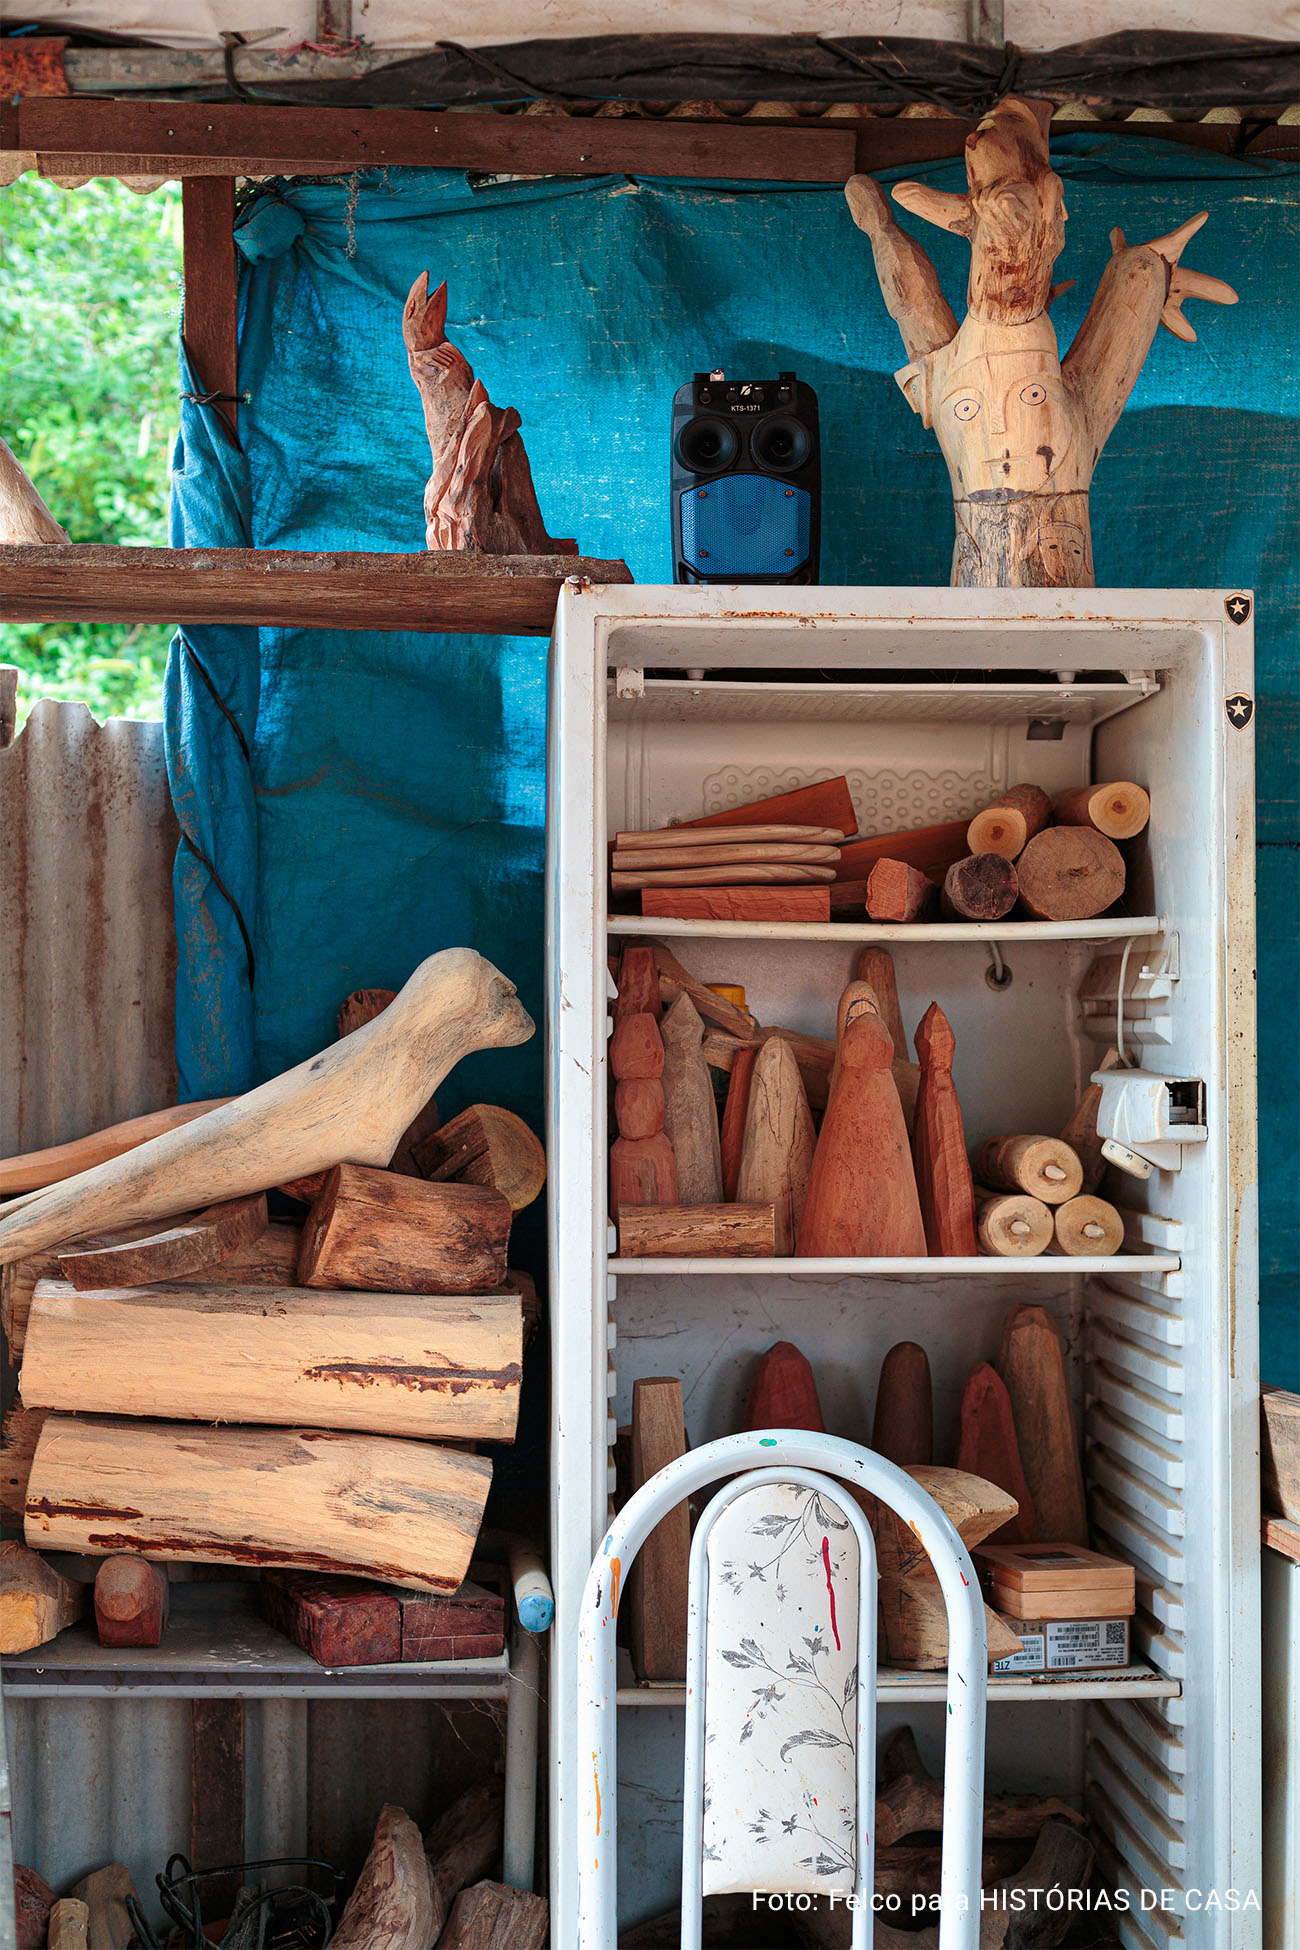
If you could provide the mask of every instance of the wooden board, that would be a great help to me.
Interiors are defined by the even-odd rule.
[[[661,941],[647,943],[659,973],[660,994],[663,1006],[668,1009],[682,992],[688,994],[703,1021],[743,1040],[752,1040],[755,1030],[755,1017],[700,981]],[[631,946],[623,951],[625,960],[631,950]]]
[[[679,886],[643,889],[640,896],[641,911],[644,916],[735,921],[825,922],[830,920],[830,895],[828,887],[771,886],[694,888]]]
[[[723,1180],[723,1199],[734,1203],[739,1175],[752,1075],[759,1051],[759,1045],[738,1045],[732,1054],[729,1066],[729,1082],[720,1131],[720,1144]]]
[[[211,408],[215,418],[234,434],[238,426],[238,271],[234,239],[235,183],[232,177],[188,177],[182,181],[183,263],[185,297],[183,339],[196,391],[225,395]]]
[[[778,823],[813,824],[842,833],[846,837],[856,831],[857,819],[846,779],[841,776],[729,809],[681,822],[681,828],[703,828]]]
[[[380,1664],[442,1661],[500,1656],[504,1642],[505,1617],[503,1597],[469,1581],[455,1593],[437,1597],[405,1591],[368,1579],[327,1577],[292,1571],[267,1571],[259,1583],[260,1604],[265,1619],[324,1666],[334,1668]]]
[[[793,886],[831,883],[835,869],[829,865],[802,865],[790,863],[771,864],[714,866],[689,868],[673,865],[654,870],[633,872],[611,871],[610,888],[615,894],[645,889],[745,886]]]
[[[966,838],[967,821],[954,821],[894,834],[853,841],[843,847],[836,878],[840,881],[864,881],[874,863],[882,859],[897,860],[927,873],[942,872],[967,853]]]
[[[839,858],[838,845],[775,842],[725,845],[719,842],[718,833],[708,836],[708,843],[693,847],[681,845],[669,849],[629,847],[616,848],[610,862],[613,872],[674,872],[679,869],[776,864],[833,865]]]
[[[681,1501],[661,1519],[635,1559],[625,1602],[631,1604],[632,1662],[641,1680],[668,1681],[685,1679],[686,1664],[687,1580],[691,1524],[687,1502]],[[637,1379],[633,1392],[632,1435],[633,1489],[640,1489],[656,1472],[686,1452],[681,1381],[673,1376]]]
[[[836,827],[773,823],[709,827],[681,826],[617,833],[614,843],[615,853],[622,849],[635,848],[655,850],[666,854],[670,860],[677,859],[682,849],[717,848],[721,859],[736,857],[730,849],[740,846],[748,848],[767,844],[829,846],[838,851],[842,835]]]

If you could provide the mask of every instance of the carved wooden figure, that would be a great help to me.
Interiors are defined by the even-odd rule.
[[[951,1071],[956,1042],[949,1022],[937,1003],[932,1003],[917,1028],[914,1040],[921,1066],[913,1144],[913,1156],[929,1254],[951,1257],[975,1256],[977,1249],[973,1181],[966,1150],[961,1111]]]
[[[828,1104],[814,1157],[796,1250],[801,1257],[925,1256],[926,1242],[906,1129],[897,1086],[892,1075],[893,1044],[866,984],[853,984],[842,1001],[839,1042]]]
[[[665,1053],[656,1013],[648,1009],[616,1016],[609,1048],[610,1068],[615,1079],[614,1112],[618,1134],[611,1149],[611,1209],[616,1216],[622,1205],[675,1204],[678,1196],[677,1167],[672,1146],[664,1131],[665,1101],[662,1081]],[[620,1004],[625,985],[629,1001],[640,995],[658,1005],[657,975],[648,954],[645,966],[627,962],[632,949],[624,955],[624,982],[620,984]]]
[[[742,1203],[773,1203],[776,1209],[778,1255],[792,1253],[802,1216],[816,1140],[811,1112],[794,1053],[782,1037],[774,1037],[761,1046],[753,1068],[735,1198]]]
[[[1092,586],[1095,582],[1089,520],[1089,490],[1096,461],[1136,381],[1160,323],[1187,342],[1197,337],[1181,310],[1189,296],[1230,305],[1237,295],[1226,282],[1180,266],[1181,252],[1206,219],[1204,211],[1151,243],[1128,246],[1120,230],[1111,233],[1113,255],[1071,346],[1062,359],[1047,308],[1064,286],[1052,286],[1052,268],[1063,247],[1066,213],[1061,180],[1050,168],[1047,134],[1051,105],[1007,96],[966,140],[967,194],[955,194],[910,181],[896,185],[893,199],[916,216],[970,239],[971,259],[966,318],[959,325],[926,252],[897,225],[881,188],[867,175],[852,177],[845,190],[855,222],[869,235],[883,297],[902,334],[909,362],[895,377],[914,411],[935,431],[949,468],[958,525],[951,582],[972,587]]]
[[[403,313],[403,332],[412,379],[421,397],[434,467],[425,491],[426,544],[430,549],[477,550],[496,555],[577,553],[576,541],[551,538],[544,525],[519,429],[520,417],[516,409],[494,407],[463,354],[446,339],[447,289],[445,281],[431,296],[424,271],[412,286]]]
[[[665,1054],[662,1084],[665,1101],[664,1128],[676,1158],[678,1200],[684,1206],[714,1204],[723,1200],[719,1123],[708,1067],[702,1052],[703,1024],[690,996],[683,992],[665,1014],[661,1030]]]

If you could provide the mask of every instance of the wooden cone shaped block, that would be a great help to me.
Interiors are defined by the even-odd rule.
[[[961,1110],[952,1074],[956,1042],[947,1019],[937,1003],[932,1004],[918,1026],[915,1039],[920,1069],[913,1138],[913,1157],[928,1249],[931,1256],[975,1256],[977,1246],[973,1181],[967,1155]]]
[[[683,1205],[715,1204],[723,1199],[719,1127],[715,1100],[707,1066],[702,1052],[703,1024],[690,996],[682,993],[665,1014],[662,1027],[665,1055],[662,1082],[665,1100],[664,1128],[676,1160],[678,1200]]]
[[[808,1360],[794,1344],[781,1340],[759,1358],[750,1387],[744,1425],[747,1430],[780,1429],[800,1429],[824,1432],[824,1425],[814,1373]]]
[[[872,1449],[901,1467],[931,1464],[933,1443],[933,1404],[930,1365],[924,1350],[914,1342],[902,1342],[889,1349],[882,1363],[877,1392],[871,1444]]]
[[[987,1363],[979,1363],[968,1377],[961,1396],[956,1468],[992,1482],[1017,1501],[1018,1512],[987,1537],[988,1542],[1035,1542],[1038,1535],[1032,1499],[1021,1462],[1010,1398],[1000,1375]]]
[[[1032,1496],[1038,1535],[1042,1539],[1088,1545],[1088,1524],[1079,1439],[1060,1332],[1050,1315],[1040,1306],[1022,1305],[1012,1310],[1006,1318],[998,1367],[1011,1401],[1020,1456]]]
[[[788,1255],[793,1249],[803,1212],[816,1141],[811,1114],[795,1057],[788,1044],[776,1036],[761,1046],[752,1074],[736,1197],[742,1203],[771,1203],[776,1207],[777,1255]]]
[[[858,995],[847,1007],[827,1107],[814,1157],[796,1251],[806,1257],[925,1256],[926,1244],[905,1122],[892,1070],[893,1046],[886,1026],[865,997]]]

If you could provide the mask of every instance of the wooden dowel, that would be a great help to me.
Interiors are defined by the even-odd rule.
[[[1049,1205],[1058,1205],[1079,1194],[1083,1173],[1078,1155],[1061,1139],[1039,1134],[990,1137],[975,1147],[971,1157],[976,1177],[986,1185],[1003,1190],[1025,1192]]]
[[[971,855],[992,851],[1014,860],[1023,849],[1028,840],[1047,825],[1051,810],[1051,802],[1047,794],[1037,786],[1026,784],[1009,788],[973,819],[967,830],[967,842]]]
[[[1065,826],[1089,826],[1115,841],[1131,838],[1144,829],[1150,818],[1150,797],[1143,788],[1130,781],[1117,782],[1072,788],[1057,795],[1051,808],[1057,824]]]

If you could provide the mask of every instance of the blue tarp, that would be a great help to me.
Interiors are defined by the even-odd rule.
[[[824,456],[823,580],[857,584],[946,584],[953,528],[947,475],[934,440],[907,408],[891,375],[904,361],[862,238],[836,190],[614,179],[473,185],[454,171],[372,171],[344,185],[268,185],[241,214],[240,456],[212,428],[210,409],[184,406],[173,517],[176,542],[270,548],[420,550],[428,446],[399,331],[404,296],[419,270],[450,283],[449,331],[499,402],[518,406],[547,526],[594,556],[624,556],[638,581],[668,580],[667,425],[671,393],[697,369],[794,370],[819,393]],[[338,1001],[355,986],[399,986],[419,959],[441,946],[467,941],[499,961],[541,1013],[545,643],[537,640],[208,628],[188,629],[169,670],[166,731],[185,842],[178,861],[178,1053],[188,1096],[241,1089],[329,1041]],[[1297,791],[1300,720],[1295,669],[1297,325],[1295,170],[1112,138],[1075,136],[1053,145],[1070,212],[1060,274],[1079,280],[1052,313],[1068,343],[1109,254],[1108,231],[1155,237],[1200,207],[1211,216],[1186,258],[1239,288],[1239,308],[1188,305],[1200,342],[1188,347],[1161,333],[1095,477],[1093,524],[1098,581],[1115,586],[1250,586],[1257,590],[1262,1126],[1267,1374],[1294,1386],[1300,1373],[1295,1304],[1297,1143]],[[538,1112],[541,1050],[476,1056],[447,1082],[446,1111],[487,1095]],[[966,243],[925,227],[925,241],[955,302],[965,286]],[[963,187],[959,164],[908,171],[947,189]]]

